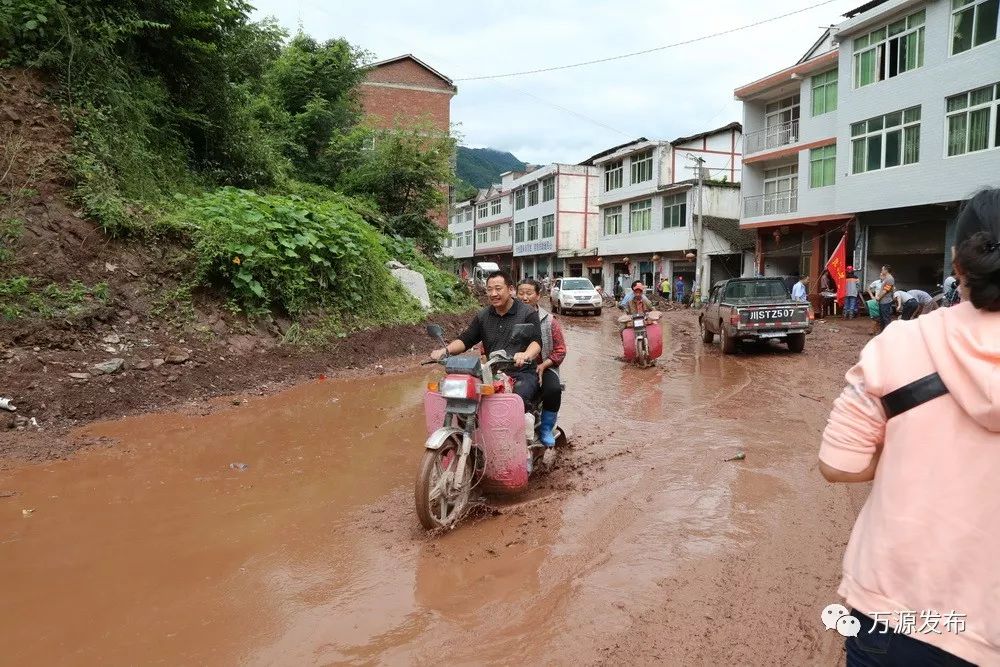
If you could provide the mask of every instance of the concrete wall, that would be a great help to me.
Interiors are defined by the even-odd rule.
[[[512,202],[516,196],[516,191],[537,183],[539,193],[538,204],[529,207],[525,194],[525,208],[513,211],[513,223],[525,223],[525,241],[514,245],[514,256],[527,256],[569,251],[584,251],[587,244],[593,245],[594,239],[586,225],[589,216],[591,226],[598,213],[596,202],[598,195],[599,180],[597,168],[578,165],[552,164],[512,180],[510,184]],[[555,198],[543,202],[543,186],[542,181],[550,177],[555,179]],[[543,230],[542,219],[548,215],[554,215],[554,236],[547,238],[541,236]],[[536,241],[527,241],[527,221],[538,219],[539,237]]]

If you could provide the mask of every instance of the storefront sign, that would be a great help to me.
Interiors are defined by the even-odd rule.
[[[555,252],[555,238],[548,238],[535,241],[526,242],[515,244],[514,249],[514,256],[520,256],[538,254],[545,254]]]

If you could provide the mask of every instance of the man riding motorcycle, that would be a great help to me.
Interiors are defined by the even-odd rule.
[[[632,291],[623,298],[617,306],[624,311],[630,316],[643,312],[647,313],[653,309],[653,304],[645,295],[645,286],[642,281],[636,280],[631,284]],[[618,327],[620,332],[628,327],[629,317],[623,316],[618,319]]]
[[[565,340],[561,326],[554,316],[538,306],[540,295],[540,286],[537,280],[526,279],[519,282],[517,295],[520,300],[537,311],[541,323],[542,339],[542,347],[541,360],[537,367],[538,378],[541,384],[542,400],[542,411],[540,415],[540,441],[548,448],[554,447],[557,438],[553,432],[561,405],[561,384],[557,369],[565,358],[566,352]]]
[[[486,357],[496,350],[504,350],[513,360],[518,370],[507,373],[514,382],[514,390],[524,401],[526,413],[539,390],[539,378],[531,362],[540,354],[542,347],[541,327],[538,313],[531,307],[514,298],[513,281],[505,272],[496,271],[487,276],[486,291],[490,305],[480,311],[461,335],[446,346],[431,353],[431,358],[438,361],[447,355],[459,355],[480,342]],[[522,350],[511,346],[511,333],[515,325],[522,323],[532,324],[533,332],[529,342]]]

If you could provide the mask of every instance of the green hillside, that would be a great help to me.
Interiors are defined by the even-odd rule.
[[[457,150],[457,176],[463,181],[478,188],[487,188],[490,184],[499,182],[499,175],[505,172],[524,169],[525,164],[510,153],[489,148],[470,148],[459,146]]]

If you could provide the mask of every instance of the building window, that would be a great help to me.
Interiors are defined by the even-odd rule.
[[[604,235],[609,236],[621,234],[623,230],[622,210],[622,206],[607,207],[604,211]]]
[[[490,201],[490,215],[493,216],[499,215],[501,212],[501,200],[498,198]]]
[[[812,77],[812,115],[817,116],[837,110],[838,78],[838,71],[835,69],[822,74],[816,75]]]
[[[604,171],[605,181],[605,191],[611,191],[623,187],[623,161],[619,160],[607,164]]]
[[[853,174],[919,162],[920,106],[879,116],[851,125]]]
[[[465,221],[470,223],[473,219],[473,212],[471,208],[469,210],[465,211]]]
[[[757,150],[774,148],[790,144],[798,141],[800,110],[800,95],[791,96],[765,105],[765,121],[764,146],[753,147]]]
[[[525,224],[523,221],[515,224],[515,236],[514,243],[520,243],[524,242],[525,238]]]
[[[831,145],[819,148],[812,149],[810,153],[810,188],[816,188],[835,185],[836,145]]]
[[[465,232],[465,245],[470,247],[473,243],[473,233],[471,230]]]
[[[555,197],[555,177],[548,177],[542,181],[542,202],[552,201]]]
[[[483,219],[487,217],[488,211],[488,206],[485,202],[477,205],[477,214],[479,219]]]
[[[488,232],[486,228],[476,230],[476,240],[478,244],[482,244],[487,242],[487,236]]]
[[[763,215],[770,215],[788,213],[797,211],[798,178],[798,164],[794,164],[765,170],[764,177]]]
[[[547,215],[542,217],[542,230],[541,232],[542,238],[549,238],[553,237],[555,232],[554,215]]]
[[[947,98],[948,155],[953,156],[1000,146],[1000,83]]]
[[[681,194],[664,198],[663,213],[663,229],[685,227],[686,226],[687,204],[687,194]]]
[[[538,218],[534,219],[527,220],[527,241],[534,241],[538,240]]]
[[[495,225],[489,229],[489,238],[491,242],[496,242],[500,241],[501,235],[501,225]]]
[[[653,150],[651,149],[635,155],[631,158],[631,183],[634,184],[647,181],[653,179]]]
[[[528,207],[537,205],[539,200],[538,197],[538,186],[537,182],[527,186],[527,203]]]
[[[521,210],[525,208],[525,196],[524,189],[522,188],[515,191],[515,206],[516,210]]]
[[[998,15],[1000,8],[1000,0],[952,0],[952,54],[958,54],[996,39],[998,28]]]
[[[652,228],[651,227],[652,201],[651,199],[631,203],[629,207],[630,217],[630,233],[648,231]]]
[[[854,58],[854,84],[856,88],[894,77],[902,73],[921,67],[924,60],[924,37],[925,9],[915,13],[854,40],[853,44]]]

